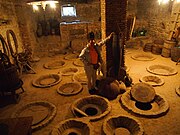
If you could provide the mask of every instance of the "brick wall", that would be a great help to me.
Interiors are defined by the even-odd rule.
[[[111,32],[115,32],[118,36],[120,39],[122,44],[125,44],[125,39],[124,37],[120,37],[120,33],[126,33],[126,15],[127,1],[125,0],[101,0],[101,19],[102,37],[104,38],[110,34]],[[113,60],[113,55],[112,50],[113,52],[112,45],[110,42],[106,44],[106,47],[103,47],[102,51],[103,53],[103,57],[106,62],[107,73],[109,70],[112,66],[114,61]],[[119,59],[118,57],[117,59]]]

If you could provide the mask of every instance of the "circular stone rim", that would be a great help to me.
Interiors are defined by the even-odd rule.
[[[41,128],[46,126],[52,121],[55,116],[57,112],[57,109],[55,105],[49,102],[45,101],[34,101],[36,102],[32,102],[28,103],[25,105],[21,107],[12,114],[11,117],[14,118],[18,117],[18,114],[20,114],[20,112],[26,109],[30,106],[34,105],[38,104],[36,105],[41,105],[45,107],[48,107],[48,109],[50,108],[51,113],[52,111],[51,115],[50,115],[45,119],[38,124],[34,126],[31,126],[31,127],[33,131],[41,129]]]
[[[142,76],[139,80],[140,82],[147,83],[153,86],[154,87],[158,86],[162,86],[165,82],[164,83],[164,79],[160,78],[159,76],[151,75],[145,75],[147,76]],[[150,84],[150,83],[145,81],[144,78],[148,77],[152,77],[151,76],[159,79],[160,81],[160,83],[155,83],[157,82],[153,81],[155,84]]]
[[[79,62],[77,61],[82,61],[80,60],[78,59],[76,60],[72,63],[76,66],[80,67],[84,67],[83,61],[82,64],[82,65],[77,63]]]
[[[167,113],[168,109],[169,111],[169,105],[167,101],[164,97],[157,94],[156,93],[155,99],[158,98],[159,98],[163,99],[165,104],[163,108],[163,109],[160,110],[156,112],[152,111],[149,111],[149,112],[137,109],[136,110],[132,107],[132,103],[131,105],[128,105],[126,101],[128,100],[124,99],[124,97],[128,97],[132,96],[130,94],[130,90],[127,91],[119,97],[119,101],[121,101],[122,106],[129,110],[129,111],[142,116],[147,117],[151,117],[149,116],[154,117],[159,117],[164,114]],[[133,101],[131,100],[130,100],[128,101]]]
[[[108,99],[105,98],[100,96],[94,95],[90,95],[92,96],[88,96],[81,98],[80,98],[74,101],[71,105],[71,111],[74,115],[78,117],[75,112],[74,109],[75,108],[79,109],[75,106],[77,106],[77,102],[78,104],[82,99],[82,101],[88,99],[95,98],[99,98],[101,100],[105,100],[103,101],[107,103],[107,108],[106,109],[101,115],[97,116],[83,116],[89,119],[91,121],[96,121],[104,117],[108,114],[110,113],[111,109],[111,105]]]
[[[81,92],[83,89],[82,85],[78,82],[69,82],[71,83],[67,83],[60,85],[57,89],[57,91],[60,95],[67,96],[75,95]],[[65,93],[61,91],[60,90],[61,87],[65,85],[67,85],[68,84],[77,84],[79,86],[78,90],[73,93]]]
[[[52,129],[51,134],[51,135],[55,135],[54,134],[53,132],[57,132],[55,131],[59,129],[60,126],[61,128],[61,125],[65,124],[70,121],[80,122],[84,124],[86,124],[89,129],[90,133],[89,135],[93,135],[94,131],[93,127],[89,122],[89,121],[83,119],[77,118],[71,118],[64,120],[59,123]]]
[[[72,77],[72,80],[78,82],[82,84],[87,84],[87,81],[89,80],[83,81],[79,81],[75,79],[76,76],[80,74],[85,74],[87,80],[87,77],[85,72],[77,72],[79,73],[75,73]]]
[[[143,135],[144,133],[144,129],[142,125],[139,120],[138,120],[135,118],[131,116],[125,115],[116,115],[118,116],[113,116],[109,117],[106,119],[105,120],[103,123],[102,128],[104,134],[107,135],[108,135],[108,134],[107,130],[109,129],[106,129],[107,122],[113,118],[114,120],[114,118],[117,119],[121,117],[124,118],[122,117],[130,119],[134,121],[135,121],[139,128],[139,131],[137,135]]]
[[[55,61],[46,63],[42,66],[46,69],[58,69],[64,67],[66,64],[67,63],[63,60],[57,60]],[[56,62],[60,62],[60,61],[64,62],[64,65],[60,66],[56,66],[52,68],[48,67],[48,64],[51,64]]]
[[[65,55],[64,59],[67,60],[73,61],[74,60],[78,58],[78,54],[74,53],[70,53],[66,55]],[[77,55],[77,58],[68,58],[71,56],[73,55],[75,55],[73,56]]]
[[[74,74],[79,72],[79,69],[75,67],[68,67],[70,68],[65,68],[61,70],[63,71],[60,71],[61,75],[66,76],[74,75]],[[63,73],[64,71],[68,71],[70,70],[74,71],[75,70],[77,71],[73,73]]]
[[[131,58],[138,61],[151,61],[156,59],[157,58],[150,54],[134,54],[136,55],[132,55]],[[146,58],[148,59],[145,59],[143,60],[139,58],[143,56],[147,56]],[[148,58],[148,56],[152,57],[150,58]]]
[[[156,75],[169,76],[177,74],[178,72],[176,69],[169,66],[168,66],[157,64],[153,65],[151,65],[146,68],[148,72],[149,72]],[[157,66],[166,67],[170,69],[175,70],[171,73],[163,73],[155,72],[150,69],[152,66]]]
[[[178,89],[178,85],[175,89],[177,95],[180,96],[180,85]]]
[[[44,74],[46,75],[41,75],[37,77],[33,80],[32,79],[32,84],[34,87],[41,88],[45,88],[50,87],[56,85],[62,81],[62,79],[61,75],[57,74]],[[51,84],[45,85],[41,85],[36,83],[36,81],[42,77],[46,77],[47,76],[58,76],[59,78],[59,80]]]

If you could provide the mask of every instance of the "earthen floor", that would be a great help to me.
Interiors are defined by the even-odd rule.
[[[179,118],[180,110],[180,97],[176,94],[175,89],[178,86],[180,86],[180,64],[178,65],[169,58],[165,58],[160,55],[151,54],[157,58],[151,61],[137,61],[131,58],[132,55],[137,54],[144,53],[141,49],[136,50],[134,49],[127,49],[126,57],[125,60],[126,66],[130,68],[129,73],[133,80],[133,83],[138,83],[140,78],[145,75],[152,75],[151,73],[147,72],[146,67],[153,64],[161,64],[169,66],[175,68],[178,72],[178,74],[170,76],[160,76],[165,82],[163,86],[154,87],[156,92],[161,95],[168,101],[169,107],[169,111],[163,116],[156,118],[147,118],[133,114],[124,109],[119,102],[118,98],[111,101],[112,109],[110,113],[104,118],[95,122],[90,122],[94,129],[94,133],[97,135],[101,135],[101,130],[102,124],[105,119],[110,116],[119,115],[126,115],[134,117],[140,121],[144,129],[146,135],[180,135],[180,116]],[[57,56],[46,57],[42,57],[39,62],[33,63],[33,68],[36,70],[37,74],[27,74],[25,73],[21,76],[24,83],[23,87],[25,91],[23,94],[19,89],[17,92],[20,93],[20,101],[16,104],[10,104],[6,106],[0,108],[0,118],[10,118],[13,112],[22,106],[30,102],[35,101],[47,101],[53,103],[57,108],[57,113],[54,119],[46,126],[37,131],[33,132],[33,135],[48,135],[55,125],[64,120],[75,117],[71,114],[70,108],[71,104],[77,99],[89,95],[86,85],[83,85],[83,91],[76,95],[72,96],[63,96],[57,93],[58,86],[64,83],[72,81],[72,76],[62,76],[62,81],[57,85],[47,88],[37,88],[32,86],[32,80],[39,75],[54,73],[59,73],[63,68],[51,70],[43,68],[43,66],[46,62],[62,59],[62,55],[55,55]],[[66,60],[67,64],[66,67],[77,67],[73,63],[73,61]],[[78,67],[79,71],[83,71],[83,67]],[[21,130],[20,128],[16,130]]]

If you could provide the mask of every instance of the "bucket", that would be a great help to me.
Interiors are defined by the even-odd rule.
[[[164,45],[165,48],[169,48],[170,49],[176,45],[176,42],[169,40],[165,40]]]
[[[176,42],[169,40],[165,40],[163,49],[162,50],[162,55],[161,53],[162,56],[167,58],[171,56],[171,48],[173,48],[176,44]]]
[[[171,49],[163,47],[161,55],[164,57],[168,58],[169,56],[170,58],[171,53]]]
[[[178,47],[173,47],[171,50],[171,60],[177,62],[180,57],[180,46]]]
[[[164,44],[164,40],[162,39],[156,39],[155,41],[154,39],[154,44],[163,45]]]

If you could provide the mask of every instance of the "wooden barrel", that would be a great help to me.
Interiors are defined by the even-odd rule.
[[[165,40],[164,45],[165,48],[169,48],[170,49],[176,45],[176,42],[169,40]]]
[[[154,43],[146,43],[143,48],[143,51],[147,52],[151,52],[153,44]]]
[[[171,48],[171,60],[177,62],[180,57],[180,45],[179,47],[175,47]]]
[[[171,56],[171,48],[173,48],[176,44],[176,42],[169,40],[165,40],[163,49],[162,50],[161,56],[162,54],[162,56],[167,58]]]
[[[163,46],[159,44],[154,44],[152,47],[152,51],[150,51],[154,54],[156,54],[160,55],[162,51]]]
[[[164,44],[164,40],[162,39],[156,39],[155,41],[154,39],[154,44],[164,45],[162,44]]]
[[[171,49],[163,47],[161,55],[164,57],[168,58],[169,56],[170,58],[171,53]]]

